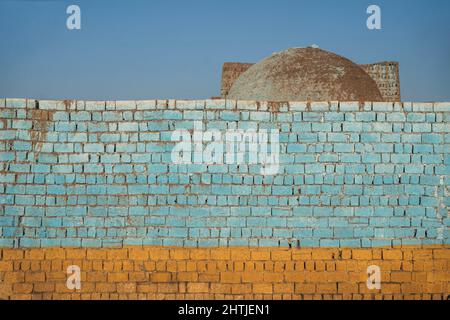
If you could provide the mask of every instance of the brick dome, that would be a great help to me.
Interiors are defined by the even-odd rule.
[[[249,68],[235,81],[229,92],[227,98],[241,100],[290,101],[384,101],[375,81],[358,65],[347,59],[333,53],[316,48],[293,48],[274,54]]]

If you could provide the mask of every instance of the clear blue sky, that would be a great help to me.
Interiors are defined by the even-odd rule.
[[[93,99],[206,98],[219,95],[222,62],[228,61],[256,62],[276,51],[318,43],[321,48],[338,53],[358,63],[368,63],[385,60],[399,60],[403,100],[432,101],[450,101],[450,1],[444,0],[230,0],[106,0],[63,1],[0,0],[0,97],[24,97],[62,99]],[[382,31],[371,31],[366,28],[366,10],[369,4],[378,4],[382,11]],[[66,27],[66,7],[74,3],[81,7],[82,30],[69,31]]]

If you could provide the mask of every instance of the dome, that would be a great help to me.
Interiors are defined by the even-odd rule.
[[[239,76],[232,86],[227,97],[228,99],[243,100],[282,101],[383,101],[382,96],[375,81],[359,66],[351,61],[338,55],[316,48],[310,47],[308,48],[293,48],[274,54],[251,67]]]

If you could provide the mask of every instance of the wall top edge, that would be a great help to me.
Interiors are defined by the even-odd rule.
[[[367,111],[394,112],[398,111],[411,112],[413,111],[422,112],[432,111],[437,112],[450,112],[450,102],[370,102],[348,101],[293,101],[279,102],[248,100],[211,99],[189,100],[165,99],[137,100],[42,100],[26,98],[0,98],[0,108],[26,108],[48,110],[85,110],[90,111],[113,110],[144,110],[161,109],[206,110],[210,109],[223,110],[244,110],[282,112],[295,111]]]

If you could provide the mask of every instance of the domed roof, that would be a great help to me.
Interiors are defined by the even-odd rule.
[[[293,48],[274,54],[251,67],[239,76],[231,88],[227,97],[228,99],[245,100],[284,101],[383,101],[382,96],[375,81],[359,66],[351,61],[338,55],[316,48],[310,47],[308,48]]]

